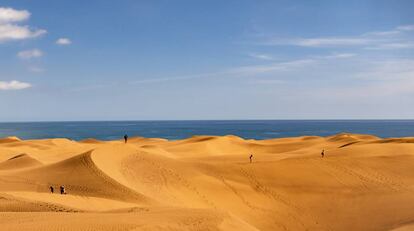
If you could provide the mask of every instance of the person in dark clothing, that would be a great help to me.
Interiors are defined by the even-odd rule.
[[[251,154],[249,158],[250,159],[250,163],[252,163],[253,154]]]
[[[324,156],[324,150],[322,150],[321,155],[322,159]]]
[[[54,187],[52,186],[50,186],[50,191],[53,195],[54,191]]]
[[[125,133],[124,138],[125,143],[127,143],[128,137],[127,133],[126,135]]]
[[[66,194],[65,188],[62,184],[62,186],[60,186],[60,193],[62,194]]]

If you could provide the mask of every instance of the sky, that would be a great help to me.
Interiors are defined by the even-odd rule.
[[[60,0],[52,1],[0,0],[0,121],[66,121],[89,120],[188,120],[241,119],[414,119],[414,1],[407,0],[291,1],[240,0],[218,1],[142,1],[134,0],[100,1]]]

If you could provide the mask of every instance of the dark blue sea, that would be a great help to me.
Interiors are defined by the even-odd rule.
[[[226,120],[220,121],[135,121],[63,122],[32,122],[0,123],[0,137],[15,136],[25,139],[35,139],[63,137],[75,140],[80,140],[88,138],[93,138],[105,140],[121,139],[124,134],[131,136],[158,137],[172,140],[181,139],[197,135],[236,135],[244,138],[263,139],[299,136],[309,135],[326,136],[344,132],[368,134],[374,135],[385,138],[388,137],[397,137],[414,136],[414,120],[241,120],[237,121]]]

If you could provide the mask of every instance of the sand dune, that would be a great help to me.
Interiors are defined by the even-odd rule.
[[[8,137],[4,138],[1,138],[0,140],[0,144],[9,143],[11,143],[21,141],[18,137]]]
[[[13,170],[17,169],[24,168],[36,167],[42,165],[42,163],[35,159],[24,153],[23,153],[10,158],[9,159],[5,161],[0,163],[0,170]]]
[[[414,138],[381,139],[375,136],[346,133],[328,137],[311,136],[264,140],[247,140],[234,136],[196,136],[184,140],[172,141],[152,138],[134,137],[125,145],[123,140],[105,141],[89,139],[78,142],[66,139],[21,140],[16,137],[0,139],[0,224],[3,230],[411,230],[414,217]],[[64,185],[67,191],[66,195],[57,194],[59,185]],[[51,185],[57,190],[53,195],[48,191]],[[249,154],[254,154],[253,163],[249,163]],[[325,157],[321,159],[320,152],[325,149]]]

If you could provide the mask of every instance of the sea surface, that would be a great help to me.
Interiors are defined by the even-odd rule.
[[[158,137],[173,140],[187,138],[196,135],[236,135],[244,138],[263,139],[311,135],[320,136],[328,136],[344,132],[376,135],[383,138],[390,137],[399,137],[414,136],[414,120],[224,120],[220,121],[130,121],[64,122],[24,122],[0,123],[0,137],[15,136],[24,139],[61,138],[68,138],[74,140],[80,140],[88,138],[94,138],[102,140],[108,140],[121,139],[125,133],[130,137],[136,136],[151,137]]]

